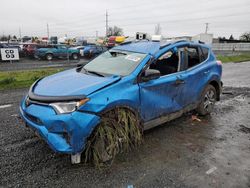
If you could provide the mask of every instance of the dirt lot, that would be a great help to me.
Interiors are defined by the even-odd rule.
[[[134,150],[129,153],[118,156],[112,167],[100,170],[95,169],[91,166],[85,164],[75,165],[71,165],[69,156],[56,154],[48,148],[46,143],[34,135],[34,133],[20,124],[17,117],[18,111],[18,105],[22,97],[28,89],[1,92],[0,99],[0,172],[0,187],[32,187],[36,186],[40,187],[44,186],[49,187],[127,187],[132,184],[135,187],[227,187],[250,187],[250,80],[249,72],[250,62],[237,64],[231,63],[224,65],[224,75],[223,80],[225,86],[221,101],[217,103],[214,113],[209,116],[203,118],[199,117],[202,121],[192,121],[190,113],[176,120],[146,132],[143,145],[136,150]],[[3,107],[2,105],[12,105]]]

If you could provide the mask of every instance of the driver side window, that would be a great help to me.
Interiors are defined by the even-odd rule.
[[[168,51],[159,57],[156,62],[152,63],[149,68],[150,69],[155,69],[160,71],[161,75],[162,76],[174,73],[179,71],[179,62],[180,64],[179,58],[180,60],[178,52],[175,52],[171,50],[169,51]]]

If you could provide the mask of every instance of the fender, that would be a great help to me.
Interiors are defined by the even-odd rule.
[[[216,100],[219,101],[220,99],[220,95],[222,91],[222,82],[218,79],[220,78],[213,77],[212,78],[208,80],[206,84],[204,86],[199,95],[200,96],[199,99],[200,97],[199,101],[201,100],[201,96],[204,90],[207,86],[208,85],[210,84],[215,87],[216,91]]]

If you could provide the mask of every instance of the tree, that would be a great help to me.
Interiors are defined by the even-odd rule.
[[[232,34],[231,34],[229,38],[229,40],[234,40],[234,38]]]
[[[226,37],[218,37],[219,40],[226,40]]]
[[[155,33],[154,31],[155,35],[161,35],[161,27],[159,23],[155,26]]]
[[[246,32],[244,33],[240,36],[240,40],[246,41],[250,41],[250,32]]]
[[[7,41],[8,39],[8,37],[4,35],[3,34],[0,38],[0,41]]]
[[[109,27],[108,30],[108,37],[111,36],[119,36],[123,35],[123,29],[116,26],[112,27]]]

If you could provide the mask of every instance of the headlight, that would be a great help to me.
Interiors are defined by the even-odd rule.
[[[87,98],[85,99],[84,99],[80,101],[63,102],[53,103],[50,104],[58,114],[69,113],[70,113],[76,110],[81,106],[90,100],[91,99]]]

